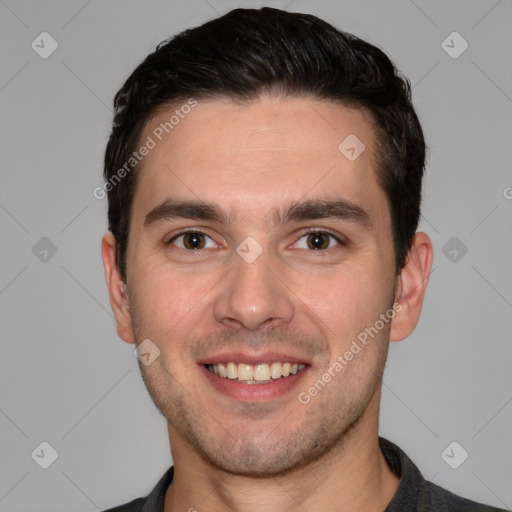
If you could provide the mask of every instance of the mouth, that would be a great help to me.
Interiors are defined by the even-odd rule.
[[[290,393],[311,369],[311,365],[304,360],[299,360],[283,354],[278,354],[262,356],[253,356],[237,354],[214,357],[208,360],[201,361],[198,366],[212,386],[213,390],[238,401],[247,402],[266,402],[278,399]]]
[[[292,363],[288,362],[284,363],[279,362],[267,363],[260,363],[255,365],[246,363],[224,362],[226,363],[208,364],[204,365],[209,371],[222,378],[231,380],[236,382],[250,384],[260,384],[271,383],[279,379],[287,378],[291,375],[295,375],[306,368],[306,364],[300,363]]]

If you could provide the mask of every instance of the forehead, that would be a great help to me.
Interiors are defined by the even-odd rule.
[[[193,107],[186,101],[161,110],[149,120],[139,142],[152,141],[152,148],[140,164],[140,173],[132,212],[144,211],[169,197],[180,199],[192,199],[219,203],[239,217],[254,218],[254,215],[265,214],[270,206],[289,201],[317,197],[343,197],[357,204],[365,204],[369,210],[382,208],[386,201],[377,181],[375,154],[375,136],[371,114],[360,108],[350,108],[334,103],[304,98],[260,98],[254,101],[239,104],[227,99],[200,101]]]

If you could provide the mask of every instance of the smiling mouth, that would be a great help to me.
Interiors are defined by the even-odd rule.
[[[208,364],[204,364],[207,369],[219,377],[246,384],[263,384],[268,383],[294,375],[305,369],[306,364],[273,362],[272,364],[265,363],[253,365],[242,363],[226,362],[228,363]]]

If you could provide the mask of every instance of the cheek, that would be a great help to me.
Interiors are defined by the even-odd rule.
[[[180,331],[186,330],[186,326],[197,321],[197,317],[208,300],[208,291],[213,287],[215,280],[210,284],[210,277],[205,274],[198,279],[179,271],[172,271],[168,268],[146,265],[143,271],[139,273],[135,284],[138,314],[144,327],[150,332],[142,333],[145,337],[167,340],[174,338],[181,339],[182,334],[178,335]]]
[[[314,315],[313,320],[324,332],[326,337],[333,340],[332,346],[339,350],[346,345],[367,327],[373,325],[380,314],[385,312],[389,308],[390,294],[389,284],[378,277],[386,274],[379,270],[372,270],[368,266],[363,268],[332,271],[327,275],[310,280],[302,284],[298,295],[303,302]]]

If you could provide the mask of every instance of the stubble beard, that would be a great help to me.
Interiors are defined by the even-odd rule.
[[[243,404],[235,411],[229,411],[224,414],[240,414],[242,418],[254,417],[255,430],[245,428],[228,430],[203,407],[186,389],[186,383],[180,382],[157,360],[149,368],[138,362],[143,380],[155,405],[168,422],[171,430],[198,454],[211,466],[230,474],[255,478],[265,478],[288,474],[318,462],[323,458],[333,458],[342,449],[344,440],[357,428],[373,397],[380,394],[382,375],[387,355],[387,342],[383,339],[371,342],[385,345],[385,350],[376,347],[378,364],[372,363],[373,368],[367,368],[363,379],[358,372],[347,372],[352,368],[357,368],[352,364],[343,369],[344,376],[343,386],[338,385],[339,396],[335,394],[334,383],[327,384],[333,388],[324,390],[308,405],[297,404],[296,409],[303,418],[300,422],[295,421],[291,429],[289,418],[279,419],[274,428],[264,435],[257,431],[257,418],[265,417],[274,404]],[[364,389],[357,389],[356,381],[364,382]],[[293,411],[289,416],[295,420]]]

